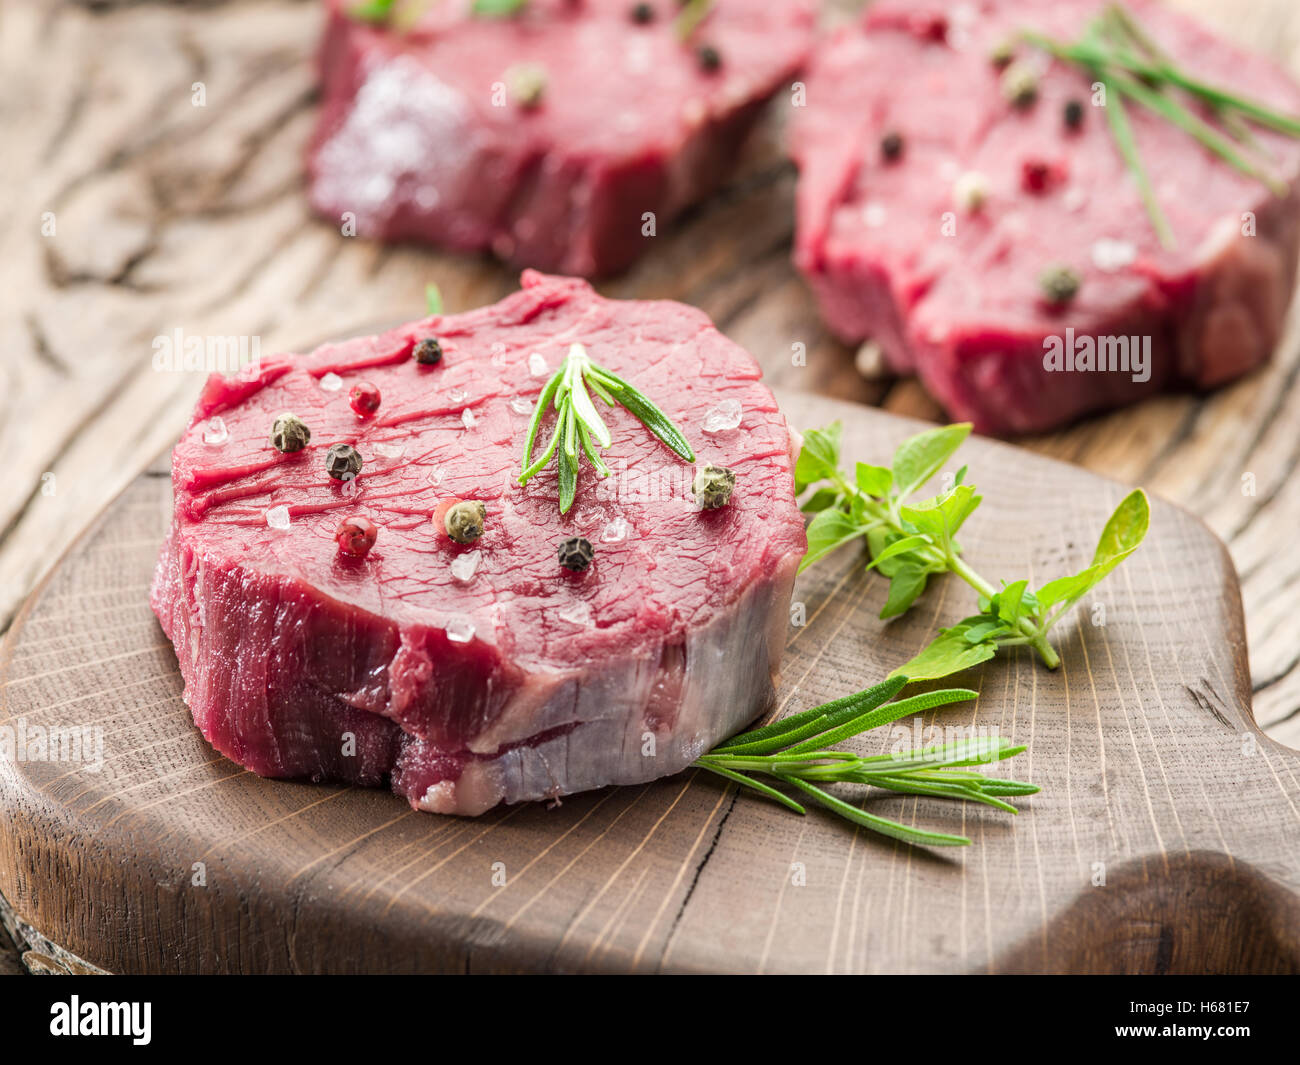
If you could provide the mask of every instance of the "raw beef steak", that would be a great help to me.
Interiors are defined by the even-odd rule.
[[[177,652],[194,721],[217,750],[259,774],[391,785],[422,809],[475,815],[495,805],[670,775],[766,709],[784,641],[790,592],[806,538],[793,495],[790,433],[752,358],[714,329],[703,313],[676,303],[603,300],[584,281],[524,273],[522,291],[489,308],[426,319],[377,336],[324,346],[309,355],[268,358],[243,379],[212,376],[173,455],[174,519],[157,568],[151,602]],[[612,476],[602,481],[584,462],[573,509],[561,517],[554,466],[520,487],[516,480],[532,403],[573,342],[656,400],[693,443],[698,461],[732,467],[738,483],[729,506],[701,511],[689,492],[693,471],[620,406],[608,411]],[[454,543],[430,515],[447,499],[479,500],[486,505],[485,531],[473,544]],[[335,540],[342,518],[369,518],[379,529],[368,555],[348,558]],[[272,423],[289,410],[312,430],[305,449],[284,454],[267,442]],[[352,482],[326,475],[326,451],[339,442],[355,446],[364,464]],[[573,535],[588,538],[596,554],[585,573],[560,567],[556,547]],[[369,418],[353,413],[349,392],[361,380],[378,387],[382,402]],[[421,366],[412,351],[427,336],[440,340],[442,361]]]
[[[324,103],[308,161],[313,207],[333,220],[351,213],[362,236],[389,240],[412,239],[464,250],[486,249],[514,264],[591,277],[623,269],[650,246],[646,215],[653,212],[657,228],[721,183],[766,100],[793,77],[810,49],[814,17],[809,0],[718,0],[686,42],[673,27],[680,8],[676,0],[651,0],[649,21],[639,20],[633,0],[533,0],[508,19],[473,16],[469,0],[440,0],[407,33],[355,20],[345,13],[354,0],[331,0],[320,63]]]
[[[996,46],[1026,27],[1072,42],[1103,7],[1102,0],[989,0],[957,2],[885,0],[828,42],[807,74],[807,107],[796,112],[792,151],[799,166],[796,257],[832,330],[848,342],[872,337],[897,372],[915,372],[951,414],[995,434],[1041,430],[1169,388],[1218,386],[1266,360],[1277,342],[1293,287],[1300,228],[1300,143],[1255,127],[1255,137],[1293,191],[1280,198],[1203,148],[1187,134],[1133,102],[1125,104],[1135,138],[1176,241],[1172,249],[1162,247],[1085,74],[1021,44],[1015,55],[1039,68],[1036,102],[1018,108],[1004,96],[1001,70],[989,59]],[[1227,85],[1288,113],[1300,112],[1300,91],[1278,70],[1154,3],[1128,5],[1163,49],[1204,80]],[[1149,372],[1048,371],[1044,344],[1071,337],[1150,339]],[[1044,299],[1039,277],[1062,265],[1082,280],[1075,299],[1059,309]],[[1082,105],[1075,127],[1065,117],[1070,100]]]

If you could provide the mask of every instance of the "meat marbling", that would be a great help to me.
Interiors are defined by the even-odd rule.
[[[1300,227],[1300,142],[1259,128],[1254,135],[1291,191],[1282,198],[1232,168],[1175,126],[1130,101],[1126,108],[1138,146],[1176,240],[1175,249],[1162,248],[1085,74],[1021,45],[1018,57],[1041,67],[1036,103],[1019,109],[1004,98],[991,52],[1024,27],[1073,41],[1105,5],[1101,0],[884,0],[821,48],[806,75],[807,107],[796,111],[791,147],[798,166],[796,257],[832,330],[850,343],[871,337],[897,372],[916,373],[950,413],[996,434],[1038,431],[1169,388],[1218,386],[1268,359],[1280,335],[1293,287]],[[1287,113],[1300,113],[1300,90],[1274,66],[1217,38],[1185,17],[1147,0],[1132,0],[1128,5],[1164,49],[1202,79],[1228,85]],[[1136,382],[1130,372],[1045,370],[1044,341],[1069,329],[1078,337],[1150,337],[1150,378]],[[1060,263],[1083,280],[1076,299],[1064,309],[1045,305],[1038,285],[1041,272]],[[972,173],[982,177],[987,196],[979,211],[963,210],[957,186]],[[889,131],[902,135],[902,152],[892,160],[880,148]],[[1062,120],[1069,99],[1084,105],[1077,130]],[[1027,166],[1045,178],[1041,190],[1027,183]]]
[[[173,457],[174,517],[154,578],[151,603],[178,656],[194,721],[217,750],[258,774],[390,785],[421,809],[474,815],[493,806],[671,774],[767,709],[785,636],[789,598],[806,537],[793,497],[790,433],[753,360],[697,311],[673,302],[603,300],[584,282],[525,272],[522,290],[493,306],[458,315],[425,319],[377,336],[327,345],[307,355],[271,357],[240,378],[211,377]],[[561,517],[553,467],[521,487],[515,482],[531,403],[538,393],[572,342],[653,397],[694,443],[698,462],[731,466],[739,481],[730,506],[700,511],[689,496],[692,471],[621,407],[610,411],[612,477],[603,481],[584,463],[573,509]],[[487,506],[486,532],[473,545],[454,544],[430,519],[446,498],[481,499]],[[364,559],[339,554],[334,529],[349,515],[363,515],[379,525],[378,540]],[[285,409],[304,419],[313,432],[307,449],[283,455],[267,442],[271,423]],[[353,443],[365,462],[351,484],[327,477],[323,455],[335,442]],[[582,574],[558,566],[557,543],[582,534],[595,544],[595,562]],[[362,420],[348,407],[348,388],[362,378],[379,386],[383,401],[375,416]],[[429,335],[439,337],[445,357],[435,366],[417,365],[412,347]],[[740,426],[715,414],[707,433],[703,422],[727,399],[741,405]]]
[[[622,270],[652,245],[672,217],[719,186],[766,100],[793,77],[811,47],[815,11],[808,0],[718,0],[686,44],[675,33],[676,0],[653,0],[650,21],[636,21],[631,0],[534,0],[511,18],[474,17],[468,0],[440,0],[407,33],[357,21],[345,13],[355,0],[331,0],[321,53],[322,109],[309,155],[310,199],[315,208],[330,219],[351,218],[361,236],[390,240],[413,239],[461,250],[487,250],[514,264],[587,277]],[[546,82],[536,106],[524,107],[512,93],[520,70],[540,70]],[[707,46],[721,59],[713,68],[701,61],[698,50]]]

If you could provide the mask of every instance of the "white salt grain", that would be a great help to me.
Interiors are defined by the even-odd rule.
[[[475,626],[469,618],[463,615],[455,615],[447,621],[445,628],[446,635],[449,640],[459,643],[467,643],[472,639],[475,633]]]
[[[453,579],[466,584],[473,579],[479,567],[482,554],[478,551],[474,551],[459,555],[450,563],[450,569]]]
[[[528,366],[530,374],[535,377],[539,377],[546,376],[549,368],[545,359],[539,352],[534,352],[529,355],[528,362]]]
[[[602,531],[600,539],[605,543],[617,543],[626,539],[630,530],[630,524],[622,517],[616,517],[607,524]]]
[[[265,513],[265,519],[268,527],[282,531],[290,528],[290,514],[287,505],[279,505],[268,509]]]
[[[319,381],[319,387],[323,390],[330,392],[339,391],[343,385],[343,381],[341,377],[334,373],[330,372],[321,377]]]
[[[203,440],[205,444],[216,446],[224,444],[229,438],[229,431],[222,417],[216,416],[206,421],[203,432]]]
[[[704,432],[712,434],[733,430],[740,426],[743,412],[741,405],[738,401],[731,399],[721,401],[718,405],[707,412],[702,427]]]

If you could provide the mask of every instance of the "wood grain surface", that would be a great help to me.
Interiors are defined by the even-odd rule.
[[[426,281],[438,281],[451,311],[488,303],[514,288],[517,279],[489,260],[350,240],[307,211],[302,192],[302,151],[315,114],[312,55],[321,18],[314,0],[238,0],[166,4],[8,0],[0,24],[0,92],[5,135],[0,182],[0,444],[6,457],[8,491],[0,493],[0,631],[7,630],[25,597],[87,522],[179,433],[201,382],[199,375],[152,371],[152,339],[163,334],[258,336],[264,351],[290,349],[418,314]],[[1300,554],[1290,546],[1300,519],[1300,333],[1295,316],[1271,366],[1212,396],[1171,396],[1023,444],[1033,449],[1146,487],[1200,515],[1227,542],[1242,580],[1256,718],[1269,736],[1300,747]],[[777,106],[721,194],[661,233],[653,253],[628,275],[601,286],[608,295],[674,297],[698,304],[761,361],[770,382],[788,389],[834,395],[929,419],[941,416],[915,382],[867,382],[854,369],[854,353],[828,337],[789,262],[794,174],[779,152],[784,109]],[[1171,0],[1234,39],[1272,55],[1300,77],[1300,8],[1291,0]],[[794,343],[807,348],[806,366],[791,364]],[[192,103],[199,82],[207,95],[203,107]]]
[[[1241,612],[1232,567],[1222,545],[1188,512],[1157,502],[1147,543],[1060,628],[1063,668],[1051,674],[1021,653],[965,674],[980,702],[925,715],[915,728],[980,725],[1030,748],[997,770],[1041,785],[1017,818],[981,807],[876,793],[867,808],[917,825],[970,835],[970,849],[929,851],[868,834],[814,809],[806,818],[695,770],[654,783],[493,810],[477,820],[421,814],[385,792],[261,779],[214,753],[191,725],[173,651],[150,612],[145,593],[170,510],[170,483],[162,466],[135,480],[19,615],[0,661],[0,724],[98,726],[105,736],[101,771],[69,762],[0,763],[0,801],[15,817],[0,841],[0,890],[27,924],[83,962],[112,971],[685,971],[788,972],[1026,971],[1300,971],[1300,755],[1264,737],[1251,720]],[[788,713],[868,685],[971,609],[968,588],[943,580],[904,620],[879,622],[886,582],[865,572],[859,547],[849,546],[797,582],[808,624],[791,629],[778,706]],[[968,557],[981,573],[1039,581],[1082,567],[1123,487],[1072,467],[976,439],[962,453],[988,502],[962,533]],[[917,424],[872,410],[789,393],[779,398],[794,418],[845,420],[848,454],[882,455]],[[862,739],[867,754],[890,750],[888,731]],[[1048,526],[1032,518],[1045,505],[1060,519]]]

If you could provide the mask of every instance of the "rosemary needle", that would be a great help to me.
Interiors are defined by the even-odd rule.
[[[927,831],[866,812],[824,789],[823,785],[842,784],[867,785],[899,793],[978,802],[1010,813],[1018,811],[1001,797],[1033,795],[1039,789],[1027,783],[988,777],[965,768],[1011,757],[1025,750],[997,737],[958,740],[917,750],[865,757],[850,751],[832,749],[831,745],[916,712],[976,697],[970,689],[938,690],[891,702],[908,681],[905,677],[894,677],[874,687],[801,712],[737,736],[697,759],[694,765],[767,796],[803,815],[805,808],[783,792],[755,776],[761,774],[803,792],[820,805],[859,826],[909,843],[942,846],[969,845],[967,837]]]

